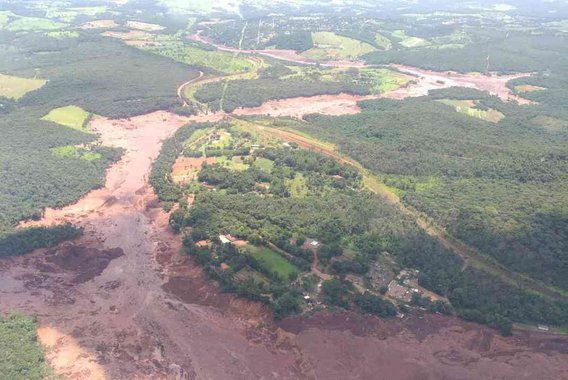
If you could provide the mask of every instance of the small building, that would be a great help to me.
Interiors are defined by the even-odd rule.
[[[206,240],[201,240],[195,243],[197,247],[202,248],[207,247],[209,246],[209,242]]]
[[[219,235],[219,240],[220,240],[222,244],[227,244],[231,242],[225,235]]]
[[[309,242],[310,246],[314,248],[318,248],[320,245],[320,243],[318,241],[314,240],[313,240],[310,243]]]

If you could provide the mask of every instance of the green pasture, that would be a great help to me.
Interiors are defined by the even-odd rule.
[[[0,97],[4,97],[16,100],[20,99],[22,97],[29,92],[36,90],[44,86],[47,81],[43,79],[36,79],[26,78],[8,75],[0,74]]]
[[[259,247],[250,245],[246,245],[244,248],[247,254],[254,258],[260,266],[269,272],[274,274],[284,280],[289,279],[291,275],[299,275],[300,270],[280,255],[267,247]]]

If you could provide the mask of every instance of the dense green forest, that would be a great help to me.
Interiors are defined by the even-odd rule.
[[[202,166],[197,181],[215,187],[216,191],[198,186],[178,187],[169,177],[174,159],[184,152],[184,142],[198,128],[210,128],[211,124],[184,126],[175,137],[166,142],[152,174],[161,199],[169,201],[181,200],[181,208],[172,214],[171,225],[176,232],[191,226],[191,232],[184,241],[189,251],[225,289],[273,305],[278,316],[300,311],[302,303],[298,292],[279,292],[253,279],[243,283],[240,273],[246,266],[254,268],[270,278],[274,277],[242,250],[224,254],[224,245],[215,246],[212,252],[194,246],[195,242],[202,240],[218,241],[219,234],[228,234],[258,244],[274,244],[292,256],[287,258],[298,268],[309,268],[310,256],[289,242],[311,237],[323,243],[320,253],[320,265],[340,278],[348,274],[365,276],[375,260],[388,251],[401,266],[420,270],[419,284],[448,298],[457,313],[466,319],[488,324],[508,334],[512,322],[562,324],[568,323],[568,304],[549,300],[512,286],[493,276],[470,267],[463,271],[464,261],[419,228],[413,218],[362,189],[360,174],[352,167],[341,165],[332,159],[310,151],[267,148],[257,150],[251,157],[252,161],[262,159],[273,162],[269,172],[258,170],[253,163],[248,169],[237,171],[218,164]],[[311,116],[308,124],[296,123],[310,133],[326,128],[324,136],[339,143],[342,149],[358,159],[369,156],[363,149],[365,138],[373,138],[375,150],[381,140],[376,136],[393,136],[388,133],[378,135],[364,120],[384,123],[381,128],[386,132],[391,128],[414,133],[426,124],[414,127],[395,124],[385,115],[368,115],[372,112],[384,112],[384,101],[366,103],[362,115],[343,117]],[[477,177],[470,167],[455,167],[456,174],[452,178],[439,167],[423,162],[427,174],[403,174],[406,166],[395,167],[393,157],[389,174],[377,169],[387,165],[389,157],[384,154],[384,161],[362,160],[367,166],[380,173],[385,182],[404,195],[404,201],[413,204],[411,196],[439,192],[443,185],[466,179],[490,183],[499,172]],[[339,307],[375,310],[380,315],[390,315],[390,308],[357,292],[348,280],[326,285],[331,289],[326,302]],[[510,265],[513,270],[525,271],[538,278],[534,260],[543,261],[536,254],[545,255],[544,249],[557,251],[546,270],[559,274],[552,278],[559,287],[562,280],[561,260],[562,240],[556,240]],[[415,99],[407,106],[409,110],[423,102],[440,118],[447,117],[474,123],[464,125],[462,130],[493,131],[485,122],[478,125],[446,106],[428,99]],[[538,176],[524,181],[511,174],[516,172],[505,165],[500,170],[511,178],[506,181],[532,186],[540,186],[547,181],[554,183],[563,172],[552,164],[549,177]],[[512,240],[501,236],[490,227],[499,224],[498,214],[494,214],[495,220],[488,219],[485,228],[504,242],[484,252],[507,264],[511,257],[504,257],[511,247],[505,245]],[[475,140],[469,143],[458,133],[453,141],[452,134],[444,131],[443,142],[462,151],[461,157],[475,153],[487,158],[488,152],[477,152]],[[478,244],[466,234],[482,240],[479,232],[467,228],[468,215],[462,215],[452,228],[462,228],[464,236],[448,227],[452,233],[473,244]],[[439,304],[416,301],[434,311],[452,312]],[[512,160],[502,144],[495,154],[506,163]],[[189,209],[184,199],[187,192],[196,194],[195,201]],[[414,148],[425,159],[431,154],[426,145]],[[526,243],[525,252],[536,246],[535,241],[516,239],[517,244]],[[299,191],[292,185],[300,178],[306,189]],[[221,263],[230,264],[233,272],[219,271]],[[521,217],[530,215],[531,210],[525,207],[524,214],[514,211]],[[535,239],[544,239],[536,236],[547,229],[544,225],[535,235]],[[356,125],[373,137],[357,132]],[[384,143],[387,149],[394,142],[385,139]],[[462,146],[450,143],[459,140],[463,141]],[[350,149],[347,141],[357,143]],[[360,117],[356,124],[349,120]],[[498,205],[506,210],[507,203]],[[353,135],[344,139],[345,132]],[[511,194],[501,191],[504,197]],[[505,133],[501,138],[510,139]],[[445,145],[429,144],[436,147]]]
[[[36,330],[37,326],[36,321],[30,317],[19,315],[0,315],[0,347],[2,347],[2,353],[0,356],[0,373],[5,379],[22,380],[42,380],[51,378],[52,372],[49,367],[44,358],[44,351],[38,341]]]
[[[550,114],[547,107],[521,107],[503,103],[492,97],[469,91],[445,90],[430,97],[400,101],[383,100],[362,102],[363,112],[359,115],[339,117],[309,116],[309,126],[298,124],[298,128],[338,143],[341,150],[381,176],[384,182],[400,195],[404,201],[430,216],[455,236],[480,249],[515,271],[523,272],[548,283],[564,289],[568,288],[565,276],[568,222],[566,191],[567,130],[548,131],[530,121]],[[438,97],[475,96],[485,104],[502,111],[506,116],[496,127],[491,123],[455,112],[452,108],[431,100]]]
[[[348,93],[358,95],[365,95],[370,93],[369,88],[348,82],[315,81],[296,79],[283,80],[262,78],[254,80],[243,80],[211,83],[203,86],[196,92],[195,97],[198,101],[207,104],[213,110],[222,110],[227,112],[231,112],[237,108],[244,107],[256,107],[269,100],[280,99],[302,96],[312,96],[326,94],[331,94]]]
[[[27,218],[38,218],[45,207],[59,207],[69,204],[92,189],[102,185],[106,168],[120,157],[121,152],[117,149],[100,146],[94,135],[64,127],[41,119],[53,108],[71,105],[80,106],[90,112],[109,117],[126,117],[179,105],[175,90],[178,84],[192,78],[197,72],[191,68],[161,57],[146,54],[136,49],[87,33],[76,39],[57,40],[49,38],[41,33],[30,33],[22,34],[0,31],[0,64],[3,73],[25,77],[38,76],[49,80],[41,89],[29,93],[17,102],[2,98],[0,125],[2,135],[0,146],[0,236],[9,233],[18,221]],[[94,160],[65,157],[52,153],[53,148],[87,144]],[[152,73],[166,69],[169,74],[163,78]]]

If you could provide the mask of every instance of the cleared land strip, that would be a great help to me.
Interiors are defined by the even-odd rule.
[[[498,277],[507,283],[550,299],[561,301],[568,301],[568,296],[565,291],[545,284],[522,274],[511,271],[495,260],[472,247],[448,234],[445,230],[438,226],[429,218],[415,209],[405,205],[400,201],[399,197],[392,192],[373,174],[358,162],[338,152],[332,144],[325,143],[306,135],[290,129],[285,130],[265,127],[251,122],[250,124],[264,133],[295,143],[304,148],[311,149],[334,158],[343,163],[355,167],[362,173],[364,185],[371,191],[395,206],[408,215],[412,216],[423,230],[431,236],[435,238],[445,247],[451,250],[464,259],[464,270],[469,265]]]

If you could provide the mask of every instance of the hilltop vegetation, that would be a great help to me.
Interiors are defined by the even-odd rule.
[[[337,142],[342,150],[382,177],[383,181],[401,196],[404,201],[429,215],[453,235],[477,247],[483,252],[492,256],[511,269],[529,274],[543,281],[564,289],[568,288],[564,274],[567,244],[566,227],[566,146],[563,142],[567,131],[544,133],[528,121],[547,109],[525,108],[505,104],[493,98],[481,95],[480,103],[499,110],[507,116],[498,123],[498,129],[489,123],[456,112],[427,98],[398,101],[385,100],[364,102],[362,114],[335,118],[320,116],[310,117],[310,126],[298,125],[301,129]],[[446,91],[436,96],[447,96],[451,91]]]
[[[20,380],[43,380],[50,377],[51,372],[44,358],[44,352],[38,341],[36,330],[37,326],[35,320],[32,318],[20,315],[10,315],[6,316],[0,316],[0,346],[2,349],[2,355],[0,355],[0,374],[7,379]]]

